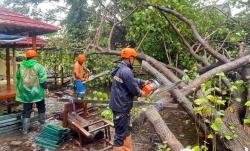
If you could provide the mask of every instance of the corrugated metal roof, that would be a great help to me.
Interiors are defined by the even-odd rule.
[[[9,10],[4,8],[0,8],[0,33],[3,34],[13,34],[28,35],[26,34],[33,35],[39,35],[54,32],[60,29],[59,27],[45,23],[42,22],[25,16],[14,12],[9,11]]]
[[[32,47],[32,37],[24,37],[24,38],[20,40],[7,43],[1,43],[0,41],[0,48],[6,48],[4,47],[15,48],[13,47],[18,48],[25,48]],[[47,41],[41,38],[37,37],[36,38],[36,46],[39,47],[47,45],[48,43]]]
[[[17,47],[20,46],[24,45],[27,46],[32,46],[32,37],[28,37],[24,39],[17,42],[16,43]],[[43,46],[48,44],[49,43],[45,40],[41,38],[37,37],[36,38],[36,45],[39,46]]]

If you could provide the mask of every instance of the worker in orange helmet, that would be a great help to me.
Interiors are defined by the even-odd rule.
[[[86,91],[86,87],[84,83],[82,82],[88,80],[90,72],[89,69],[84,66],[84,62],[85,63],[87,59],[85,55],[81,54],[79,55],[78,55],[76,63],[75,61],[74,70],[74,84],[77,91],[77,98],[78,100],[82,100]],[[86,73],[85,75],[84,73],[84,69]]]
[[[115,129],[115,133],[113,147],[113,151],[132,151],[132,141],[130,131],[131,131],[130,120],[130,112],[133,106],[133,97],[138,96],[145,96],[145,93],[140,89],[148,82],[143,80],[135,78],[134,77],[132,70],[133,70],[133,64],[135,60],[138,55],[134,48],[126,48],[121,51],[121,56],[122,60],[119,64],[117,68],[112,72],[112,77],[111,96],[109,105],[113,113],[113,120]]]
[[[21,63],[17,71],[16,76],[16,101],[21,102],[23,103],[22,120],[22,130],[23,134],[27,134],[29,130],[30,124],[30,118],[32,110],[33,104],[35,102],[38,109],[38,120],[40,124],[44,124],[45,122],[45,109],[46,111],[45,104],[45,90],[48,94],[47,77],[47,73],[44,67],[36,61],[37,53],[35,50],[28,50],[26,53],[26,60]]]

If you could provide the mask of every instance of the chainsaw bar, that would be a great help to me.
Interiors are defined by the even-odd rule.
[[[100,73],[95,75],[91,75],[88,80],[82,82],[82,83],[86,83],[93,80],[97,78],[105,75],[111,73],[109,72],[111,71],[107,70],[105,71],[104,71]]]

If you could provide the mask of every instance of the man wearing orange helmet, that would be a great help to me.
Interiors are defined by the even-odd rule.
[[[81,82],[87,80],[89,77],[89,73],[90,71],[83,65],[86,61],[87,59],[85,55],[80,54],[80,56],[79,54],[76,62],[74,66],[74,84],[77,90],[77,96],[78,100],[82,100],[86,90],[86,86]],[[85,69],[88,73],[84,75],[84,71]]]
[[[34,50],[28,50],[26,53],[26,60],[21,63],[17,71],[16,78],[16,101],[22,102],[23,104],[22,121],[22,130],[23,134],[27,134],[30,126],[30,118],[32,110],[33,103],[36,103],[36,105],[38,109],[38,121],[42,124],[46,123],[45,122],[45,99],[44,101],[45,95],[45,90],[46,90],[48,94],[47,79],[47,73],[44,67],[34,59],[38,56],[36,51]]]
[[[126,48],[121,51],[121,55],[122,61],[118,66],[112,73],[113,80],[112,81],[111,94],[110,103],[109,105],[113,113],[113,120],[115,129],[115,133],[113,151],[132,151],[132,141],[130,133],[131,129],[130,122],[130,112],[133,106],[133,97],[138,96],[145,96],[144,92],[140,89],[140,88],[147,83],[143,80],[134,78],[133,71],[132,73],[133,67],[132,68],[134,61],[138,55],[135,49],[130,48]]]

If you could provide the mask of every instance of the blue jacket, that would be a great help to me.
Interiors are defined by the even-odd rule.
[[[113,76],[112,83],[111,92],[111,96],[109,105],[112,111],[123,113],[129,113],[133,106],[133,97],[136,96],[140,96],[140,88],[144,83],[144,81],[143,80],[134,78],[134,75],[131,68],[125,63],[123,62],[121,62],[118,66],[112,73],[112,78]]]

